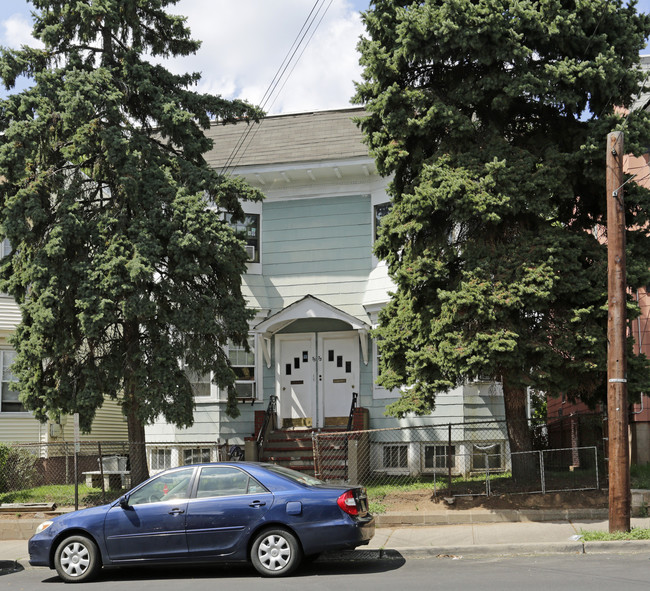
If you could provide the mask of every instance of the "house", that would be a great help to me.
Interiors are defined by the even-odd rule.
[[[150,451],[150,468],[155,471],[183,461],[215,459],[208,448],[191,442],[218,441],[244,448],[246,440],[258,434],[268,404],[276,397],[275,417],[278,431],[285,430],[285,437],[308,437],[309,429],[346,428],[355,393],[364,428],[377,429],[403,426],[437,425],[504,418],[502,395],[499,385],[477,382],[439,395],[435,412],[430,416],[399,420],[385,415],[385,407],[400,395],[377,386],[377,349],[370,333],[393,288],[385,264],[374,257],[372,248],[378,225],[390,206],[386,191],[387,180],[379,176],[353,118],[362,114],[360,108],[271,116],[259,124],[213,125],[208,133],[215,143],[206,160],[216,169],[240,176],[266,194],[264,202],[245,204],[246,220],[236,227],[246,241],[250,261],[243,282],[244,293],[256,316],[250,325],[250,352],[231,346],[229,356],[238,375],[239,417],[233,420],[225,415],[225,395],[205,376],[195,376],[196,406],[193,427],[183,430],[160,421],[146,428],[146,441],[169,444]],[[437,450],[431,441],[425,446],[398,438],[377,445],[372,459],[376,469],[417,472],[426,461],[416,459]],[[492,434],[498,462],[506,455],[507,437],[503,428]],[[453,456],[471,457],[472,445],[463,435],[453,442]],[[448,450],[441,445],[438,467],[446,468]]]
[[[0,391],[0,442],[25,444],[30,443],[39,443],[39,453],[47,455],[47,444],[57,444],[74,441],[74,425],[71,417],[62,417],[61,423],[51,423],[43,424],[36,420],[31,413],[25,410],[18,397],[18,392],[11,387],[15,379],[9,368],[15,355],[10,343],[10,337],[21,320],[20,311],[14,299],[6,294],[0,294],[0,375],[2,379],[2,387]],[[80,441],[124,441],[128,439],[126,422],[119,406],[115,401],[107,400],[97,414],[90,433],[80,435]],[[7,255],[8,243],[6,239],[2,244],[2,256]]]

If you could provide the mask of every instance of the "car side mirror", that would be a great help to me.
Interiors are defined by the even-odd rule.
[[[130,508],[129,502],[129,495],[125,495],[119,498],[119,505],[122,509],[126,509],[125,510]]]

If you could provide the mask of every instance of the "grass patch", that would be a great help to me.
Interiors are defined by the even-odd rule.
[[[635,540],[650,540],[650,528],[632,528],[630,532],[613,532],[585,530],[580,531],[584,541],[612,541]]]
[[[0,493],[0,503],[54,503],[58,506],[74,506],[75,498],[75,492],[74,485],[48,485],[8,492]],[[78,490],[79,502],[81,506],[97,505],[102,503],[102,493],[100,488],[94,488],[88,487],[84,484],[78,484]],[[107,490],[105,494],[106,503],[116,499],[124,491]]]

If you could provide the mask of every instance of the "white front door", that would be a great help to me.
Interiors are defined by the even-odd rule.
[[[287,334],[276,336],[276,368],[278,404],[278,412],[281,425],[311,426],[315,423],[314,418],[316,409],[315,362],[315,334]]]
[[[359,357],[358,334],[355,330],[345,332],[320,333],[318,339],[319,361],[319,427],[324,425],[323,419],[336,417],[340,419],[349,415],[353,392],[359,392]]]

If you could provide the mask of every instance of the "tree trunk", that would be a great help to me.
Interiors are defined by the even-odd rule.
[[[131,486],[135,486],[140,483],[149,478],[146,454],[144,426],[136,415],[134,404],[130,404],[127,419],[129,443],[130,471],[131,475]]]
[[[503,386],[505,413],[510,448],[513,479],[518,482],[524,482],[536,479],[539,474],[538,458],[534,458],[532,453],[523,453],[532,451],[532,433],[529,427],[526,411],[526,389],[521,387],[512,387],[504,377]]]
[[[125,391],[125,403],[128,432],[131,481],[131,485],[135,486],[149,478],[146,454],[144,425],[138,416],[138,404],[136,392],[136,385],[133,377],[134,373],[131,363],[127,361],[125,369],[124,383]],[[124,328],[125,348],[127,352],[127,359],[133,359],[132,354],[137,345],[138,337],[138,328],[135,322],[126,322]]]

